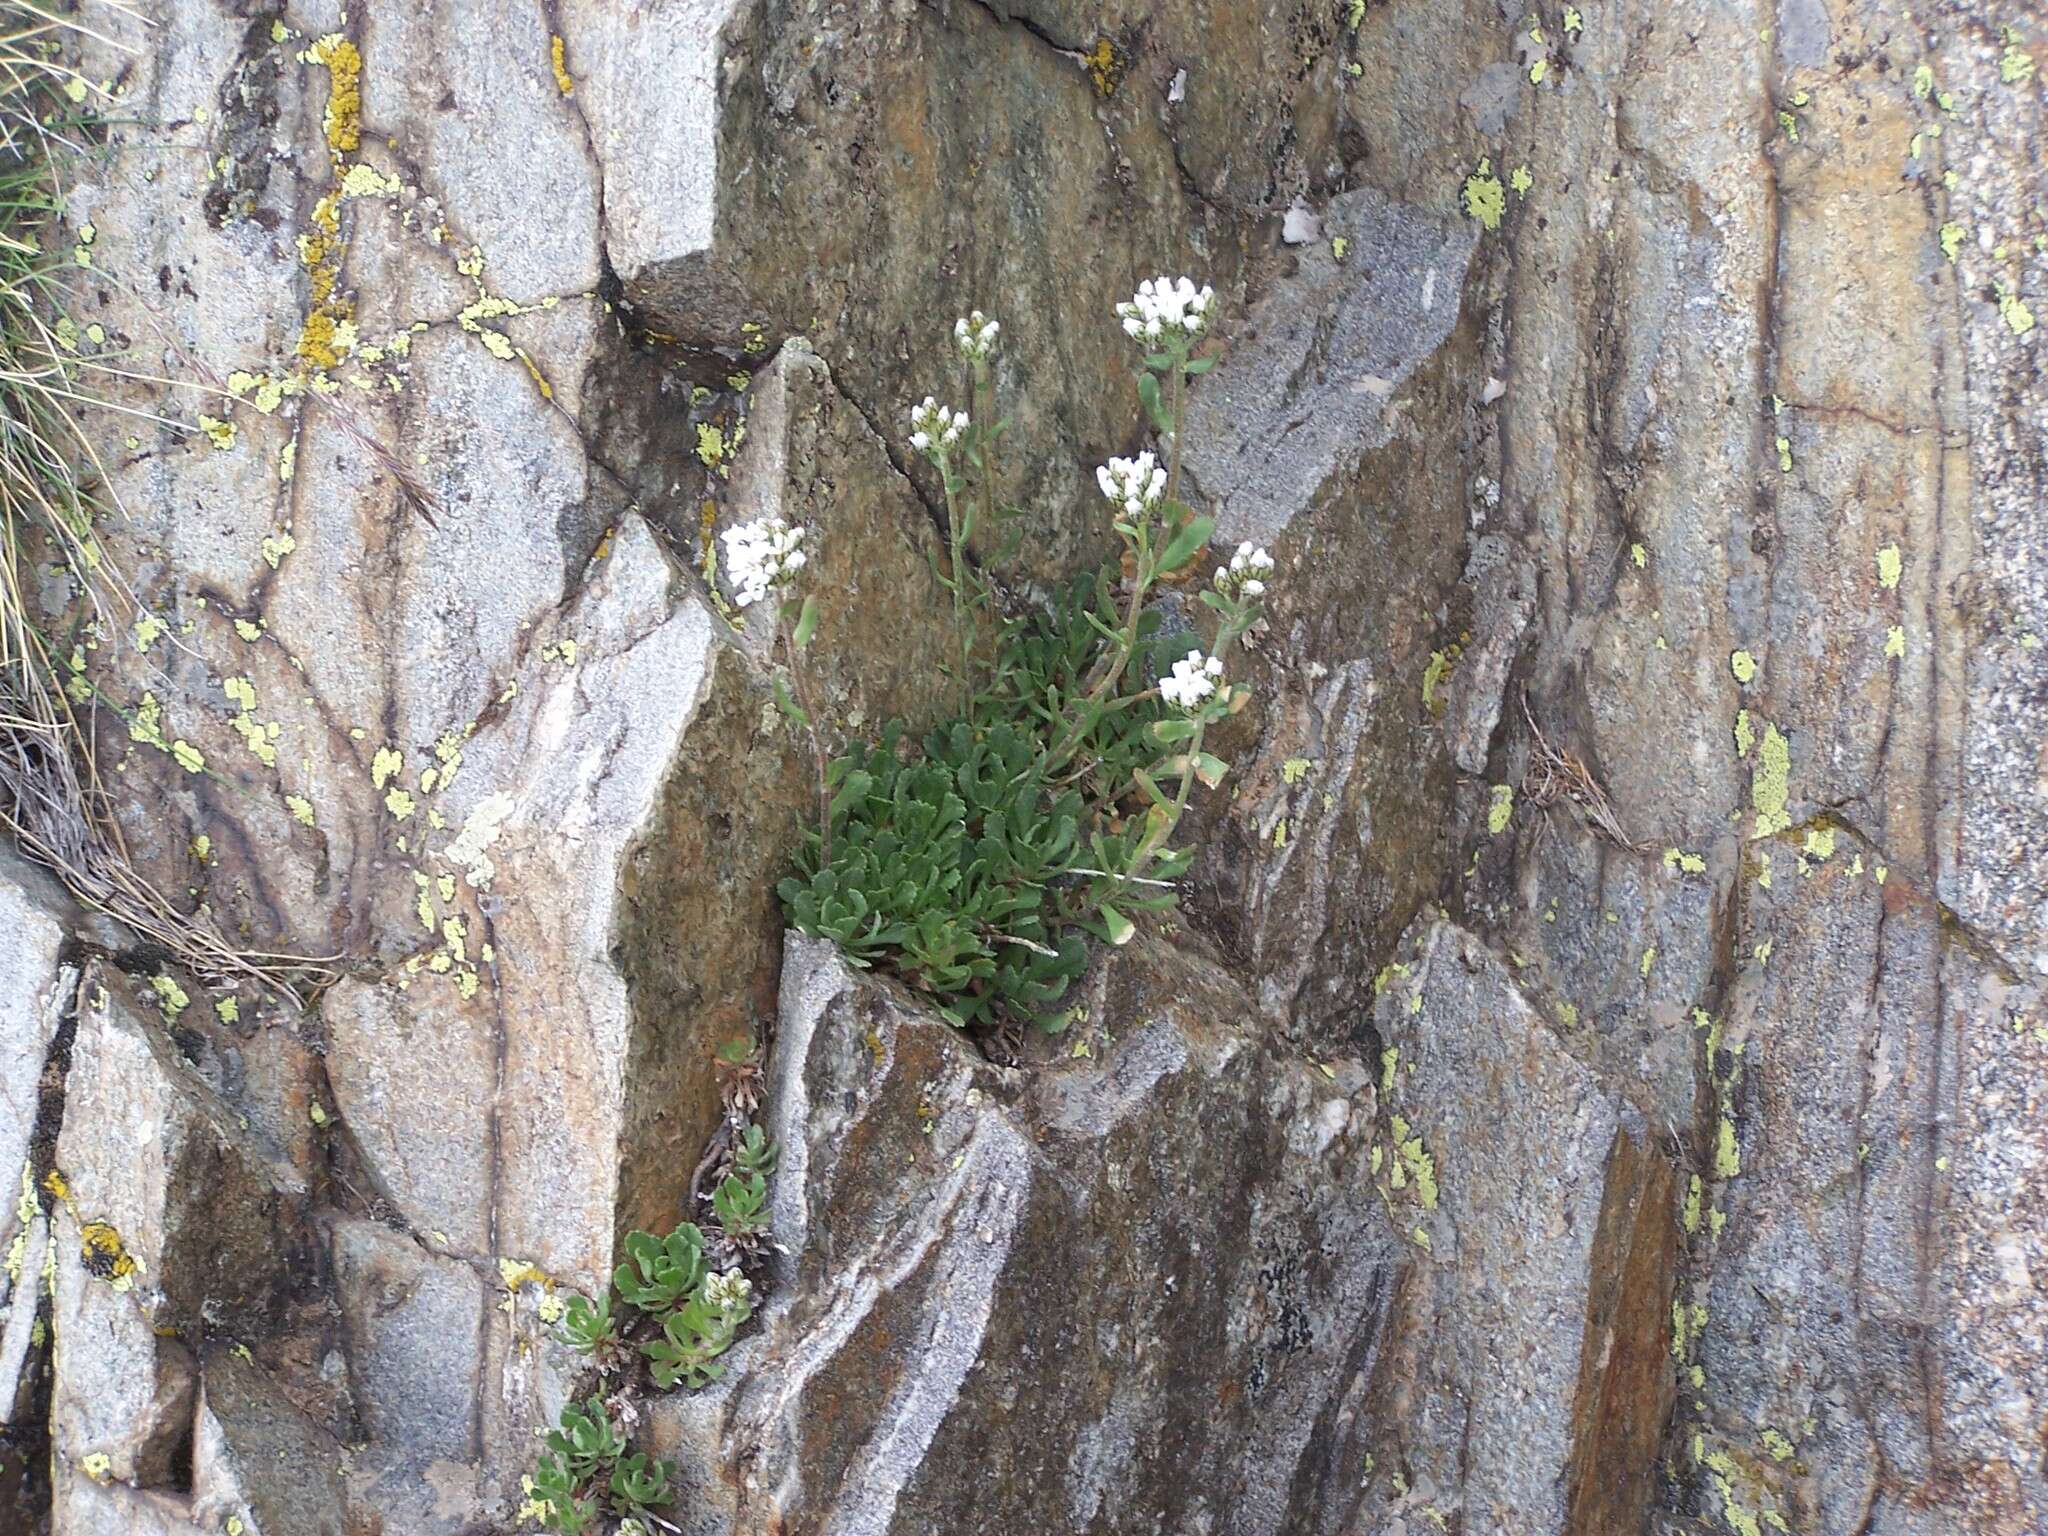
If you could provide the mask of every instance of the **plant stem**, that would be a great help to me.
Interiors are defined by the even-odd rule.
[[[952,595],[955,623],[960,646],[961,715],[972,722],[972,688],[971,667],[972,633],[966,609],[966,562],[964,533],[959,505],[958,487],[949,462],[941,462],[941,473],[945,488],[951,558]]]
[[[1165,493],[1166,500],[1171,502],[1177,499],[1181,457],[1180,420],[1184,386],[1185,354],[1181,352],[1176,354],[1170,373],[1167,409],[1170,435],[1168,445],[1168,478]]]
[[[829,779],[829,760],[790,621],[786,613],[779,618],[778,627],[788,661],[798,705],[804,715],[817,767],[820,834],[819,870],[829,867],[831,860],[831,799]]]

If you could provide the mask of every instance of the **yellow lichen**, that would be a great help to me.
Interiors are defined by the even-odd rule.
[[[550,54],[552,71],[560,93],[565,98],[573,95],[574,81],[567,68],[565,41],[560,35],[552,35]]]
[[[1488,819],[1489,834],[1498,835],[1508,826],[1512,816],[1514,801],[1514,790],[1509,784],[1492,785]]]
[[[187,772],[197,774],[205,769],[205,759],[201,751],[182,738],[171,743],[170,751],[172,756]]]
[[[1462,200],[1468,216],[1479,222],[1488,231],[1497,230],[1505,213],[1505,189],[1499,179],[1491,173],[1490,158],[1483,158],[1474,173],[1465,180],[1462,191]]]
[[[1879,549],[1876,556],[1876,564],[1880,586],[1888,590],[1897,588],[1901,580],[1903,563],[1900,547],[1896,542]]]
[[[1786,807],[1789,788],[1789,744],[1774,724],[1766,722],[1758,751],[1759,760],[1753,776],[1752,799],[1756,816],[1755,837],[1768,837],[1791,826]]]
[[[1730,666],[1732,674],[1738,683],[1746,686],[1755,679],[1757,671],[1757,664],[1753,655],[1746,650],[1737,650],[1730,656]]]
[[[232,422],[201,413],[197,417],[200,429],[218,451],[232,450],[236,439],[236,428]]]
[[[128,1252],[118,1231],[103,1220],[84,1223],[80,1231],[81,1265],[90,1276],[107,1281],[117,1289],[127,1290],[141,1267],[136,1259]]]
[[[1121,83],[1128,68],[1128,55],[1108,36],[1100,36],[1083,57],[1083,62],[1098,93],[1104,97],[1111,96]]]
[[[358,47],[343,34],[333,33],[318,40],[300,57],[301,61],[326,66],[330,77],[329,97],[323,117],[323,129],[330,149],[337,154],[346,154],[358,148],[360,141],[361,82],[362,60]]]

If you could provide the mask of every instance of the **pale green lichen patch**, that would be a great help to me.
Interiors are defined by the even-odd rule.
[[[1282,777],[1284,783],[1291,786],[1299,783],[1304,779],[1312,765],[1312,760],[1307,758],[1289,758],[1282,763]]]
[[[1436,697],[1436,691],[1448,675],[1452,667],[1451,657],[1444,651],[1432,651],[1424,671],[1421,683],[1421,695],[1423,706],[1433,714],[1441,716],[1443,705]]]
[[[1896,542],[1882,548],[1877,552],[1876,561],[1879,583],[1882,588],[1889,590],[1898,588],[1902,575],[1903,563],[1900,547]]]
[[[1514,802],[1514,791],[1511,785],[1501,784],[1492,786],[1491,799],[1488,815],[1488,829],[1490,834],[1498,835],[1506,829],[1512,817]]]
[[[1999,314],[2015,336],[2025,336],[2036,327],[2036,319],[2030,307],[2013,291],[2001,290],[1999,298]]]
[[[1758,667],[1754,656],[1746,650],[1737,650],[1730,656],[1730,666],[1731,672],[1737,682],[1746,686],[1754,680],[1757,674]]]
[[[403,753],[394,747],[387,746],[378,748],[373,755],[371,770],[373,789],[383,789],[389,781],[403,771]]]
[[[1462,199],[1466,213],[1489,231],[1497,230],[1505,213],[1505,189],[1498,177],[1491,173],[1490,157],[1482,159],[1475,171],[1463,184]]]
[[[200,429],[216,450],[223,451],[232,450],[236,440],[236,428],[232,422],[201,413],[197,418]]]
[[[1967,232],[1965,226],[1955,221],[1948,221],[1941,226],[1938,233],[1938,242],[1943,255],[1951,265],[1955,264]]]
[[[289,794],[284,797],[284,803],[296,821],[309,828],[315,826],[315,817],[314,808],[308,800],[301,796]]]
[[[1733,731],[1738,758],[1747,758],[1754,744],[1754,733],[1749,713],[1746,709],[1738,710]]]
[[[1903,626],[1893,625],[1888,628],[1883,654],[1888,658],[1903,658],[1906,653],[1906,638]]]
[[[179,739],[172,743],[170,749],[171,756],[188,772],[196,774],[205,770],[205,758],[201,751],[185,740]]]
[[[296,548],[295,538],[288,529],[274,535],[265,537],[260,543],[260,554],[272,571],[278,568],[282,559]]]
[[[158,1001],[159,1007],[166,1022],[174,1022],[190,1003],[189,995],[176,979],[165,973],[151,978],[150,986]]]
[[[1753,774],[1752,801],[1756,816],[1755,837],[1767,837],[1790,827],[1791,821],[1786,809],[1789,791],[1789,744],[1774,724],[1766,722],[1758,750],[1758,762]]]

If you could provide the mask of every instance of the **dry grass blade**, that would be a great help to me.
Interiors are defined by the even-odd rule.
[[[1532,717],[1525,692],[1521,704],[1532,738],[1531,762],[1521,784],[1525,798],[1539,810],[1563,799],[1572,803],[1595,830],[1626,851],[1640,853],[1648,848],[1628,836],[1617,815],[1609,795],[1577,756],[1551,742]]]
[[[327,962],[237,948],[206,917],[181,910],[136,869],[99,771],[95,750],[95,693],[53,654],[22,576],[39,562],[64,567],[103,626],[110,601],[132,611],[134,599],[97,545],[94,517],[117,508],[81,417],[84,410],[134,411],[95,397],[87,369],[61,346],[48,317],[60,313],[65,269],[48,252],[62,198],[63,156],[86,147],[91,119],[84,105],[97,89],[60,58],[62,45],[78,36],[107,40],[85,22],[19,0],[0,3],[0,826],[29,857],[53,870],[77,900],[114,918],[149,944],[207,981],[246,981],[279,994],[303,996],[334,978]],[[99,0],[103,11],[122,11],[116,0]]]

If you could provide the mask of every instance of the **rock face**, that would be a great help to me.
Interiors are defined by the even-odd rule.
[[[1676,1170],[1658,1132],[1575,1058],[1515,982],[1508,965],[1474,935],[1441,921],[1420,929],[1391,962],[1374,1023],[1385,1045],[1378,1077],[1390,1135],[1372,1170],[1392,1219],[1419,1253],[1394,1295],[1376,1383],[1387,1409],[1368,1498],[1361,1530],[1461,1519],[1464,1528],[1533,1533],[1642,1530],[1675,1379],[1667,1337],[1680,1216]]]
[[[138,869],[236,947],[307,962],[276,981],[184,971],[9,866],[0,870],[0,1494],[53,1531],[448,1532],[515,1527],[535,1429],[588,1382],[548,1326],[564,1291],[601,1286],[623,1230],[674,1224],[719,1111],[718,1046],[764,1044],[779,1260],[719,1386],[640,1405],[689,1492],[668,1515],[695,1532],[1858,1533],[2034,1532],[2045,1527],[2048,811],[2035,718],[2048,694],[2042,124],[2048,38],[2027,14],[1826,0],[1757,7],[1017,0],[847,6],[757,0],[237,4],[167,0],[79,45],[118,108],[65,195],[80,354],[120,356],[128,415],[93,419],[116,515],[97,534],[137,607],[96,613],[47,571],[29,582],[96,693],[99,761]],[[933,575],[943,490],[901,440],[910,404],[960,389],[946,333],[977,305],[1003,320],[1001,479],[1025,537],[995,564],[1020,601],[1104,551],[1091,467],[1147,443],[1113,303],[1153,270],[1196,272],[1225,302],[1186,426],[1190,495],[1280,562],[1245,711],[1217,734],[1233,775],[1184,825],[1201,850],[1174,922],[1096,964],[1071,1029],[1001,1069],[902,993],[785,934],[771,886],[815,809],[813,743],[775,712],[773,615],[735,607],[716,534],[771,511],[809,528],[827,741],[945,708],[949,601]]]
[[[1086,1022],[1040,1072],[997,1071],[931,1011],[845,969],[829,947],[793,934],[786,950],[770,1125],[786,1149],[773,1212],[782,1244],[775,1301],[719,1403],[683,1402],[672,1430],[685,1465],[720,1466],[736,1531],[909,1531],[948,1529],[1336,1531],[1354,1491],[1332,1485],[1332,1464],[1361,1412],[1364,1371],[1400,1259],[1370,1187],[1373,1089],[1355,1062],[1333,1076],[1232,1026],[1252,1016],[1248,1001],[1221,972],[1161,946],[1115,959],[1086,987]]]

